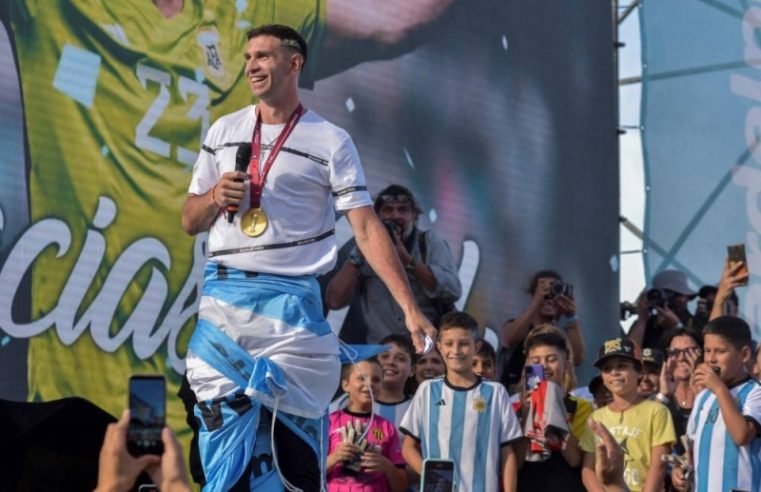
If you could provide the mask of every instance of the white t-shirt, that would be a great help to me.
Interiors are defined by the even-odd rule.
[[[266,178],[260,205],[270,222],[263,235],[253,238],[246,235],[240,230],[240,219],[249,208],[249,189],[232,224],[228,222],[224,214],[220,215],[211,227],[208,244],[210,260],[242,270],[294,276],[326,273],[335,266],[337,248],[334,234],[335,212],[372,205],[356,148],[347,132],[327,121],[313,111],[306,111],[283,146]],[[210,129],[193,170],[189,193],[199,195],[211,189],[225,172],[234,170],[238,144],[251,142],[255,121],[255,105],[221,117]],[[262,148],[260,166],[264,164],[272,145],[285,125],[262,125]]]

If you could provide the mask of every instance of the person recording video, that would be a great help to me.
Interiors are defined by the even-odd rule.
[[[573,364],[578,365],[584,360],[585,346],[576,311],[576,306],[573,296],[573,287],[570,283],[564,282],[560,274],[551,270],[543,270],[534,274],[527,291],[531,298],[530,304],[515,318],[506,321],[502,327],[501,337],[502,343],[509,350],[502,352],[508,354],[503,360],[502,382],[509,388],[519,382],[525,361],[523,345],[529,333],[538,326],[547,323],[552,324],[561,329],[567,334],[573,353]]]
[[[688,308],[688,303],[697,296],[697,292],[693,291],[688,285],[686,276],[683,272],[676,270],[663,270],[653,277],[651,289],[643,290],[636,302],[638,317],[628,336],[643,348],[660,348],[663,335],[669,330],[679,327],[683,327],[694,330],[699,331],[698,323]]]

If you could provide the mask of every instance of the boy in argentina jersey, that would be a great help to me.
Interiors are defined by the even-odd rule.
[[[677,466],[672,473],[674,484],[679,490],[687,490],[690,485],[695,485],[691,490],[699,492],[740,490],[745,491],[761,491],[761,385],[746,373],[745,365],[751,357],[751,337],[749,325],[740,318],[724,316],[713,320],[704,329],[704,363],[697,367],[694,374],[694,383],[704,388],[697,396],[687,426],[687,435],[691,439],[694,470],[694,484],[688,483]]]
[[[452,312],[442,316],[438,346],[447,368],[445,377],[424,381],[418,389],[410,407],[402,422],[401,429],[405,435],[402,452],[406,462],[416,473],[421,474],[423,460],[429,458],[451,459],[455,464],[455,478],[459,492],[504,491],[516,491],[517,464],[513,443],[522,437],[519,422],[512,409],[507,392],[501,384],[480,379],[473,371],[474,340],[478,329],[477,322],[466,313]]]

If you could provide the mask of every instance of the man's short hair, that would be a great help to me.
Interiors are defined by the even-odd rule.
[[[247,40],[260,36],[272,36],[281,40],[281,46],[287,48],[293,49],[303,57],[305,66],[308,58],[308,47],[306,42],[302,36],[295,30],[289,26],[278,24],[266,24],[250,29],[247,34]]]
[[[407,352],[412,360],[416,351],[415,350],[409,335],[393,333],[386,336],[380,340],[380,345],[394,344],[398,346]]]
[[[414,212],[418,215],[422,212],[414,196],[410,190],[402,185],[392,184],[380,191],[376,196],[373,207],[376,213],[377,214],[383,204],[399,200],[398,197],[406,197],[409,201]]]
[[[750,327],[743,319],[733,316],[721,316],[709,322],[705,327],[703,331],[704,336],[709,334],[718,336],[724,339],[738,350],[741,350],[744,346],[751,347],[752,341]]]
[[[478,323],[471,315],[461,311],[451,311],[443,315],[439,323],[439,332],[441,333],[450,329],[464,329],[470,332],[471,335],[474,339],[478,337],[479,328]]]

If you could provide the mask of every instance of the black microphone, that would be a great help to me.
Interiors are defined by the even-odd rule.
[[[235,170],[241,172],[246,172],[250,161],[252,150],[250,143],[240,143],[237,148]],[[239,204],[228,204],[226,208],[227,212],[227,219],[228,223],[233,223],[235,214],[239,211]],[[234,179],[238,182],[242,182],[242,179]]]

